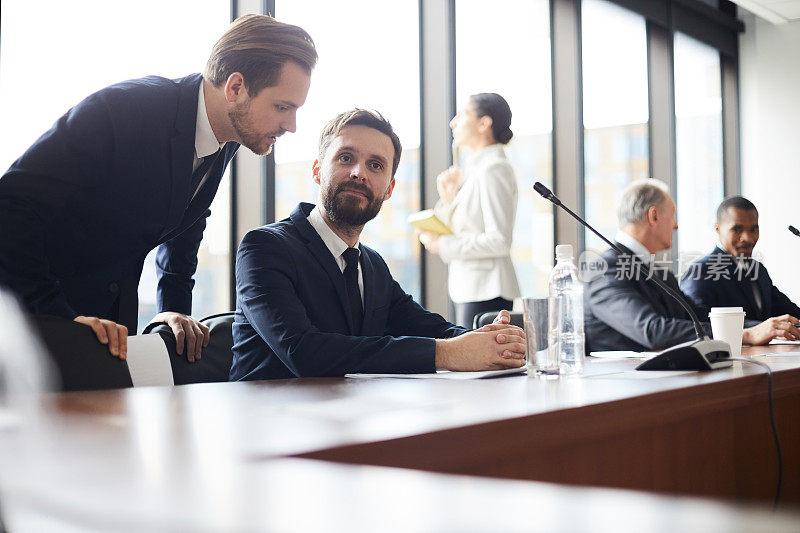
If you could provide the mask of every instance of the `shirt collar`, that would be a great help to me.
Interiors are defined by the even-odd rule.
[[[633,252],[636,256],[639,259],[646,264],[650,265],[652,256],[648,249],[637,240],[622,230],[618,230],[614,240],[625,246]]]
[[[315,206],[311,211],[308,217],[309,222],[319,235],[333,256],[338,260],[346,249],[349,247],[328,225],[323,218],[319,208]],[[359,249],[360,243],[356,243],[355,249]]]
[[[195,154],[198,159],[214,154],[223,147],[225,143],[219,143],[211,127],[205,104],[204,93],[204,81],[201,80],[199,91],[198,104],[196,119]]]
[[[505,152],[504,153],[503,145],[499,143],[496,143],[491,145],[484,147],[471,154],[468,158],[468,162],[471,164],[475,164],[481,160],[485,157],[492,155],[495,157],[498,155],[504,156]]]

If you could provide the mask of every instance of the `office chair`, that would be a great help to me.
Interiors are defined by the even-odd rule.
[[[92,390],[133,387],[127,364],[123,361],[110,355],[106,346],[100,343],[90,327],[62,317],[42,315],[29,316],[31,323],[51,357],[60,386],[56,385],[55,390],[68,391]]]
[[[492,322],[500,311],[490,311],[476,314],[473,321],[473,329],[477,329]],[[511,324],[523,328],[523,312],[510,312]]]
[[[227,382],[232,361],[232,326],[234,318],[234,311],[207,316],[199,321],[210,328],[210,341],[208,346],[202,349],[201,358],[193,363],[188,362],[185,353],[178,355],[176,351],[176,343],[174,335],[170,327],[165,324],[158,324],[151,328],[146,328],[143,333],[157,333],[162,337],[169,353],[171,366],[175,385],[210,382]]]

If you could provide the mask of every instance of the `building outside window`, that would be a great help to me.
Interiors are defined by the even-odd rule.
[[[419,301],[420,293],[420,247],[407,220],[408,215],[420,209],[420,188],[419,17],[417,0],[405,0],[392,4],[391,17],[387,18],[386,5],[368,0],[351,0],[315,3],[311,10],[308,3],[277,0],[275,8],[279,20],[300,26],[312,35],[320,55],[312,80],[307,102],[298,112],[297,133],[286,136],[275,148],[276,171],[275,211],[277,220],[287,217],[300,201],[317,203],[318,186],[312,180],[311,167],[317,156],[319,134],[326,123],[341,112],[358,107],[377,110],[391,122],[403,145],[402,157],[396,175],[396,185],[391,198],[385,202],[378,217],[366,225],[361,237],[361,243],[377,250],[386,261],[394,277],[406,291]],[[331,20],[346,20],[346,24],[331,24]]]
[[[587,220],[599,231],[612,238],[618,227],[616,206],[624,188],[633,180],[649,177],[648,128],[649,115],[648,104],[647,49],[646,26],[644,17],[604,0],[582,0],[582,48],[585,193],[584,213]],[[597,250],[606,249],[607,245],[590,231],[586,231],[585,247]]]
[[[133,4],[95,0],[39,0],[34,4],[21,0],[3,0],[2,5],[2,46],[0,50],[0,113],[4,127],[0,129],[0,165],[2,172],[62,115],[88,95],[113,83],[149,75],[177,78],[202,70],[213,45],[230,23],[230,2],[226,0],[178,0],[169,2],[145,0]],[[193,314],[198,317],[229,309],[229,182],[226,176],[221,183],[198,256],[199,260],[193,297]],[[139,331],[156,314],[156,278],[153,253],[148,256],[139,289]],[[24,104],[21,105],[19,80],[24,80]]]
[[[512,257],[523,296],[547,295],[547,283],[553,263],[553,206],[533,191],[532,186],[537,180],[552,188],[552,99],[551,90],[549,3],[545,0],[522,2],[511,0],[496,0],[488,10],[486,2],[475,0],[457,0],[456,5],[456,95],[458,109],[462,108],[473,93],[496,92],[507,100],[511,109],[513,138],[505,148],[507,156],[516,173],[519,194],[512,250]]]
[[[674,40],[677,188],[674,195],[678,210],[678,248],[682,258],[681,265],[685,265],[695,256],[701,257],[709,252],[718,238],[713,228],[716,217],[716,209],[724,194],[722,140],[722,108],[720,58],[717,50],[682,33],[676,33]]]

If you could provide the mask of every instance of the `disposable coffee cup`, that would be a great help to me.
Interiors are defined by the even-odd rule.
[[[742,307],[712,307],[709,316],[711,323],[713,338],[716,340],[721,340],[729,344],[731,349],[731,357],[741,357],[742,338],[745,314]]]

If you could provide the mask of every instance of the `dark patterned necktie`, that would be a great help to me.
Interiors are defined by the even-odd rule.
[[[346,263],[344,273],[347,292],[354,324],[354,331],[356,334],[360,333],[363,320],[363,310],[360,290],[358,280],[359,256],[359,250],[356,248],[349,248],[342,253]]]
[[[189,200],[191,201],[197,193],[203,179],[215,162],[222,149],[201,159],[201,163],[193,173],[189,190]]]

